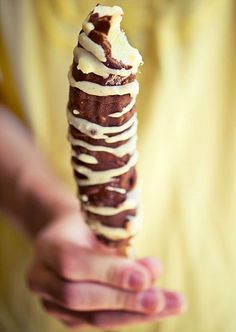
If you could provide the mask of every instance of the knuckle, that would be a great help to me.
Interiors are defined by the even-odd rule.
[[[142,270],[134,266],[128,266],[125,270],[124,268],[122,279],[123,285],[127,288],[135,290],[140,290],[146,287],[147,283],[147,279],[145,274],[144,274]]]
[[[123,288],[130,288],[128,279],[130,274],[131,269],[132,271],[132,266],[129,264],[123,264],[121,265],[111,265],[108,269],[106,278],[107,282]]]
[[[71,273],[71,260],[70,255],[69,257],[65,251],[64,253],[61,249],[60,253],[59,251],[56,258],[54,261],[54,265],[55,269],[60,276],[67,279],[70,279]]]
[[[118,267],[119,266],[111,266],[109,270],[108,271],[107,278],[108,282],[116,285],[122,287],[120,288],[135,290],[141,290],[150,286],[150,281],[147,273],[145,273],[146,271],[139,267],[129,263]]]
[[[75,256],[75,250],[73,249],[69,246],[65,246],[62,248],[58,249],[58,251],[56,257],[54,261],[54,267],[59,275],[64,278],[70,280],[70,279],[74,279],[76,274],[78,262],[80,258],[77,253]]]

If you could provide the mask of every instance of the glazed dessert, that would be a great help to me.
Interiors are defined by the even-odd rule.
[[[72,165],[80,199],[86,215],[86,221],[92,230],[101,241],[110,246],[121,247],[128,246],[131,238],[137,233],[140,223],[139,201],[140,197],[135,166],[137,161],[136,143],[137,139],[137,118],[135,103],[139,88],[136,78],[137,71],[142,59],[137,49],[130,46],[124,33],[120,28],[123,12],[119,6],[109,7],[97,5],[84,22],[78,38],[78,43],[74,50],[74,59],[68,75],[70,87],[67,115],[69,125],[68,138],[72,148]]]

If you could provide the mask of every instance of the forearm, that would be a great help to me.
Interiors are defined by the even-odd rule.
[[[77,204],[76,200],[70,192],[66,190],[54,174],[40,153],[34,141],[32,136],[22,124],[2,106],[0,106],[0,205],[1,209],[10,214],[19,226],[32,236],[46,224],[55,218],[56,215],[67,209],[77,209]]]

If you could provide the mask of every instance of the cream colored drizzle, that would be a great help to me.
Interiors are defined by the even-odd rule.
[[[75,115],[79,115],[81,113],[77,110],[75,109],[71,112]]]
[[[136,135],[132,137],[124,144],[115,148],[107,147],[105,146],[93,145],[86,142],[85,141],[74,138],[71,134],[68,134],[68,139],[73,146],[80,146],[85,148],[90,151],[99,152],[106,152],[114,155],[118,157],[122,157],[127,154],[133,154],[136,148],[137,135]]]
[[[98,221],[93,219],[88,219],[87,221],[91,229],[94,233],[98,235],[102,235],[107,238],[113,240],[117,240],[124,239],[128,237],[136,235],[140,228],[140,216],[138,215],[136,216],[128,216],[129,220],[130,221],[126,224],[126,228],[118,227],[110,227],[102,224]]]
[[[107,16],[105,15],[111,16],[111,24],[110,28],[106,37],[111,46],[111,53],[113,58],[117,60],[122,62],[127,65],[131,65],[137,71],[138,66],[142,63],[142,58],[137,49],[133,48],[129,43],[125,35],[124,30],[123,32],[120,28],[121,19],[122,21],[123,12],[121,8],[117,6],[110,7],[106,6],[99,5],[95,7],[93,13],[98,13],[100,17]],[[86,20],[89,20],[89,16]]]
[[[115,117],[115,118],[123,116],[125,114],[131,110],[135,104],[136,100],[134,97],[129,104],[123,108],[121,112],[117,112],[109,114],[110,117]]]
[[[99,17],[108,16],[112,16],[119,17],[123,15],[123,11],[121,7],[117,6],[109,7],[111,6],[109,6],[98,5],[94,8],[93,13],[98,13],[99,15]]]
[[[98,164],[98,160],[93,156],[87,154],[81,153],[80,153],[77,158],[83,162],[90,164]]]
[[[136,133],[137,129],[137,127],[138,121],[136,120],[130,128],[122,133],[111,137],[107,137],[105,140],[105,142],[109,143],[113,143],[122,141],[126,140],[130,138]]]
[[[79,42],[85,49],[93,54],[94,54],[95,57],[102,62],[105,62],[106,60],[105,52],[104,51],[102,47],[94,42],[83,32],[78,36],[78,40]]]
[[[97,96],[101,96],[122,95],[129,94],[132,96],[130,97],[135,97],[138,93],[139,89],[139,85],[136,79],[135,81],[125,84],[126,85],[103,86],[99,84],[87,81],[77,81],[73,78],[71,70],[70,70],[68,74],[68,77],[70,85],[79,89],[88,94]]]
[[[135,189],[129,192],[128,193],[125,201],[117,207],[98,206],[86,205],[84,206],[85,210],[86,210],[92,213],[101,215],[106,216],[111,216],[127,210],[136,209],[138,206],[139,201],[140,193],[139,189],[135,188]]]
[[[119,176],[129,171],[130,168],[134,166],[137,162],[137,153],[136,153],[132,156],[131,156],[127,164],[123,166],[118,168],[101,171],[94,171],[84,166],[79,165],[75,164],[72,160],[72,164],[74,169],[75,170],[81,174],[85,175],[88,179],[77,179],[79,185],[82,186],[87,186],[91,185],[102,184],[111,182],[114,178],[115,177]]]
[[[107,136],[105,139],[105,142],[108,143],[113,143],[127,140],[134,136],[137,130],[137,126],[138,122],[137,119],[129,129],[125,131],[120,134],[110,137]],[[71,123],[72,125],[74,124],[72,123]]]
[[[111,227],[103,225],[98,221],[94,220],[91,220],[91,222],[88,218],[88,223],[90,228],[94,233],[98,235],[102,235],[107,238],[115,241],[116,240],[126,239],[126,238],[130,236],[133,236],[138,232],[134,230],[131,232],[130,232],[123,228]]]
[[[113,134],[122,132],[131,127],[137,120],[137,115],[135,114],[126,122],[123,125],[119,126],[112,126],[107,127],[96,124],[85,119],[80,118],[75,116],[68,110],[67,114],[68,122],[81,132],[92,138],[97,139],[115,138],[117,136],[110,137],[106,135],[109,134]],[[115,141],[117,141],[116,138]]]
[[[121,194],[125,194],[126,192],[126,190],[122,188],[112,187],[113,186],[108,186],[107,185],[106,190],[111,191],[117,192]]]
[[[87,202],[88,200],[88,196],[86,195],[81,195],[81,199],[83,202]]]
[[[134,68],[130,69],[124,69],[126,68],[118,69],[113,69],[106,66],[101,62],[92,54],[84,49],[80,47],[75,47],[74,52],[74,58],[76,63],[78,64],[77,67],[81,71],[86,74],[91,73],[101,76],[104,78],[108,78],[109,75],[118,75],[124,77],[128,76],[131,74],[135,74],[136,70]]]
[[[86,154],[83,153],[77,154],[72,148],[71,155],[74,157],[86,163],[91,164],[97,164],[98,162],[98,160],[93,156]]]
[[[87,36],[93,29],[94,31],[95,26],[90,22],[86,21],[85,20],[82,26],[83,29]]]

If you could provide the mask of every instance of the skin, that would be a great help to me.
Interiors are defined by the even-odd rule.
[[[161,263],[154,258],[148,257],[140,259],[134,259],[122,256],[114,249],[108,248],[97,240],[84,221],[84,216],[74,195],[64,186],[44,159],[36,145],[32,136],[20,122],[6,108],[0,106],[0,206],[3,211],[10,216],[16,226],[27,234],[35,250],[35,255],[26,276],[26,280],[29,287],[38,297],[46,311],[65,325],[72,328],[81,328],[94,327],[111,329],[138,324],[156,322],[168,317],[182,313],[186,308],[186,301],[182,294],[153,287],[153,283],[158,279],[161,273]]]

